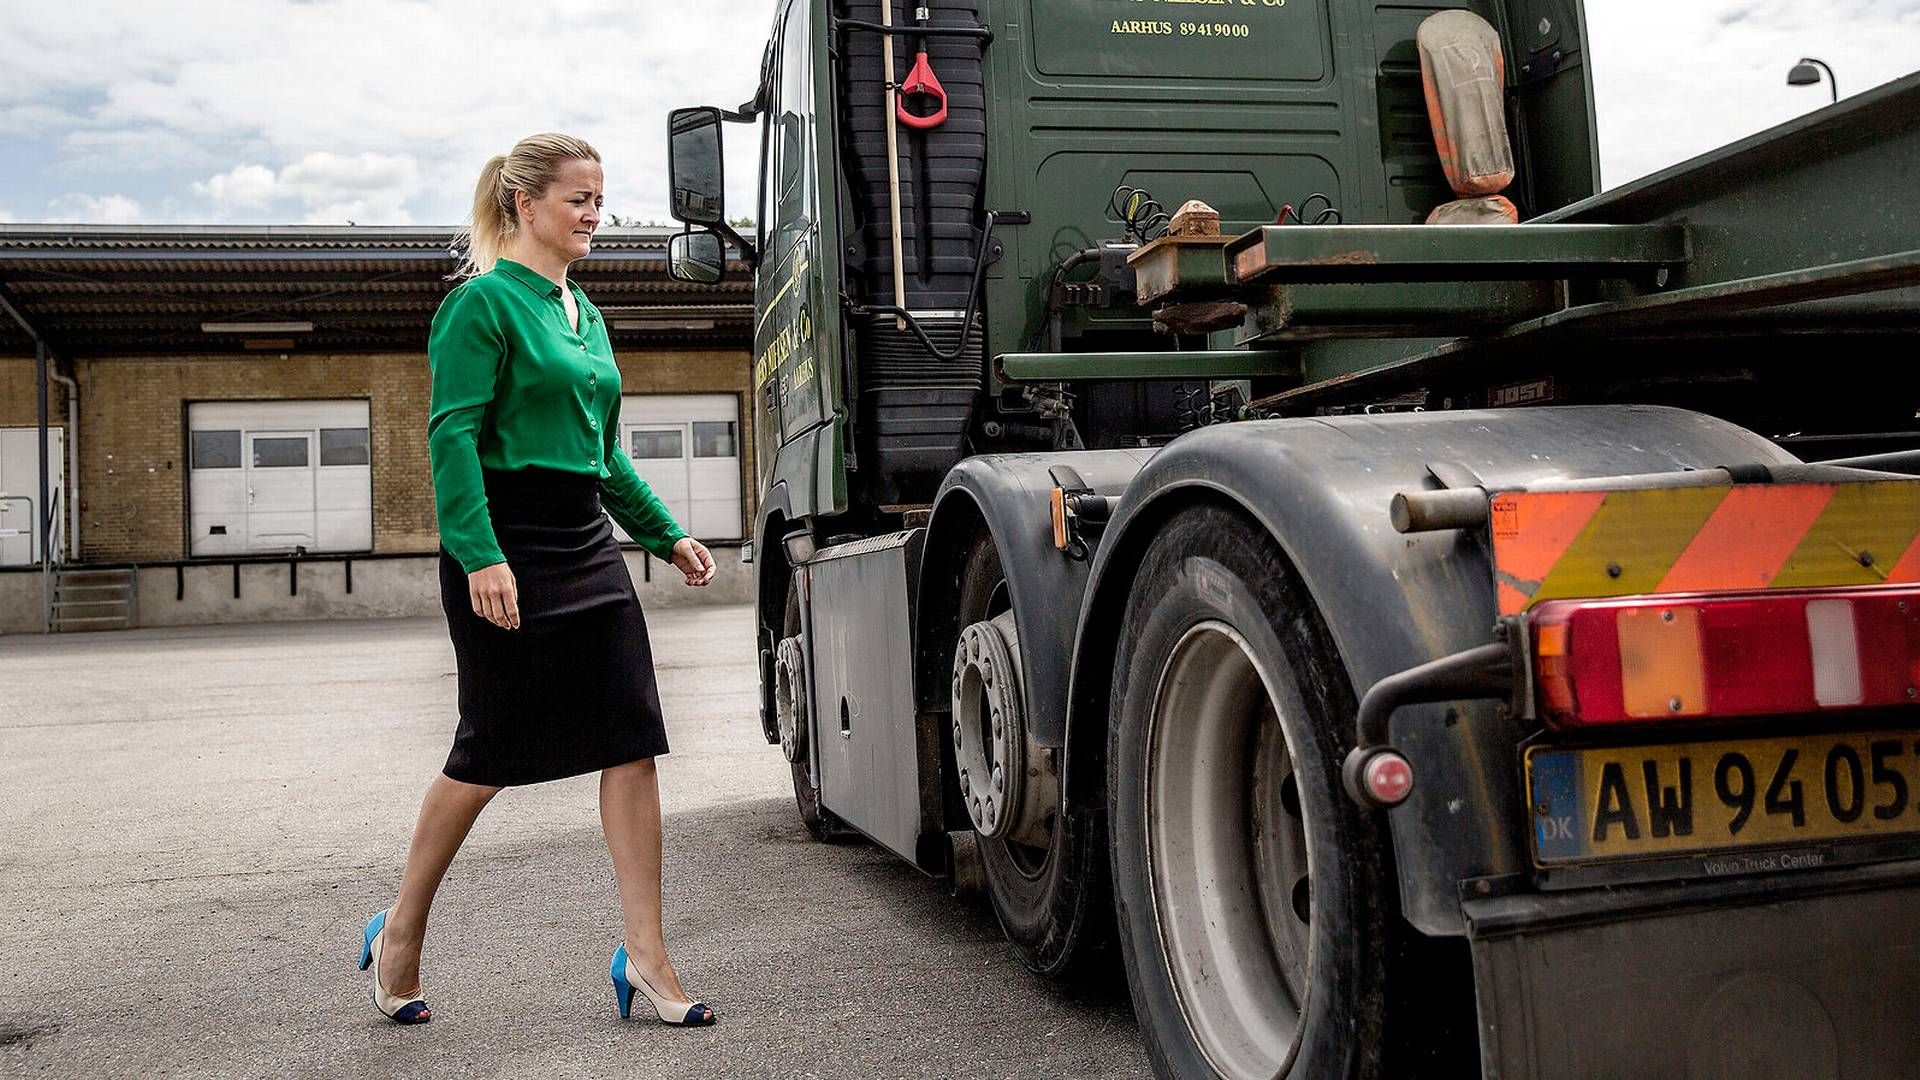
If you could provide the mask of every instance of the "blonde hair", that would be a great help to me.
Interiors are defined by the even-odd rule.
[[[582,139],[557,133],[541,133],[522,139],[506,155],[496,155],[487,161],[476,184],[470,225],[457,236],[451,252],[462,260],[453,277],[466,278],[492,270],[519,225],[513,193],[524,190],[535,199],[545,194],[566,162],[574,160],[602,161],[596,150]]]

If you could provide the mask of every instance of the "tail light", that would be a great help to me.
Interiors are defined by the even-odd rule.
[[[1537,604],[1528,617],[1537,706],[1550,727],[1569,728],[1856,709],[1914,704],[1920,680],[1920,585],[1882,587],[1556,601]]]

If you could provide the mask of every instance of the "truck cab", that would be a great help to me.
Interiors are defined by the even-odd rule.
[[[981,887],[1024,966],[1058,978],[1119,957],[1157,1069],[1177,1076],[1558,1075],[1901,1075],[1920,1067],[1920,1043],[1879,1004],[1920,989],[1899,937],[1920,907],[1920,739],[1905,684],[1920,530],[1919,384],[1903,353],[1920,323],[1920,212],[1899,164],[1920,153],[1920,78],[1908,79],[1612,192],[1600,192],[1586,29],[1578,0],[1487,0],[1388,7],[1348,0],[1175,5],[784,0],[747,106],[676,109],[670,120],[674,276],[711,282],[737,265],[755,276],[754,386],[761,503],[754,549],[765,734],[791,762],[800,817],[822,839],[861,835],[933,875]],[[761,154],[752,235],[724,207],[720,129],[754,121]],[[1871,384],[1809,379],[1780,339],[1844,353]],[[1816,228],[1780,228],[1811,205],[1826,215]]]

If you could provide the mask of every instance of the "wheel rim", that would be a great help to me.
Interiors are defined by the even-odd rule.
[[[1244,638],[1224,623],[1209,620],[1185,632],[1160,673],[1149,728],[1145,812],[1149,872],[1156,919],[1177,1001],[1190,1032],[1215,1071],[1226,1077],[1272,1077],[1287,1065],[1296,1043],[1311,970],[1311,869],[1306,840],[1308,825],[1292,771],[1292,760],[1270,690]]]

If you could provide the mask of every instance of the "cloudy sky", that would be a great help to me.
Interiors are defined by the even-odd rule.
[[[21,0],[0,11],[0,222],[457,224],[464,219],[479,163],[533,130],[564,130],[588,138],[608,160],[608,210],[630,218],[665,220],[663,118],[672,106],[709,103],[735,105],[750,97],[773,0],[714,0],[669,6],[654,0],[573,0],[565,4],[459,0]],[[1848,96],[1920,68],[1920,0],[1587,0],[1605,185],[1614,186],[1827,103],[1828,89],[1785,86],[1785,71],[1803,54],[1827,60]],[[729,206],[738,215],[750,204],[752,138],[731,140]]]

